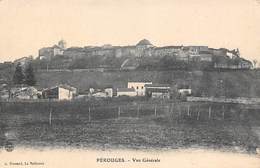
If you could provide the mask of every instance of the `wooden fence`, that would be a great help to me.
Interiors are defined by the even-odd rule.
[[[84,102],[51,102],[47,103],[45,102],[29,103],[21,102],[11,103],[13,102],[6,103],[0,102],[0,124],[13,125],[29,123],[37,123],[48,122],[50,125],[54,122],[89,122],[97,120],[110,119],[123,118],[128,117],[133,118],[156,117],[167,117],[174,120],[179,120],[188,119],[201,121],[216,120],[245,120],[249,115],[249,110],[240,105],[234,104],[212,103],[194,103],[184,102],[162,103],[143,103],[117,104],[95,105]],[[254,111],[254,113],[258,113],[258,111]]]

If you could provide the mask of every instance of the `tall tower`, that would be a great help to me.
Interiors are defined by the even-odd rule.
[[[66,42],[64,40],[60,40],[58,43],[58,46],[63,49],[66,49]]]

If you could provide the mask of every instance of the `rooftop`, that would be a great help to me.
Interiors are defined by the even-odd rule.
[[[117,92],[135,92],[135,89],[133,88],[119,88],[118,87]]]
[[[153,83],[151,81],[147,80],[144,79],[144,80],[137,81],[139,80],[133,81],[128,81],[128,83]]]
[[[150,41],[146,39],[144,39],[140,41],[137,43],[137,46],[152,45]]]
[[[180,49],[184,47],[182,46],[164,46],[162,47],[156,47],[155,50],[166,49]]]
[[[161,93],[169,93],[170,91],[170,89],[168,88],[150,88],[149,87],[148,92]]]
[[[148,88],[170,88],[170,85],[168,84],[146,84],[145,87]]]
[[[49,88],[43,90],[52,90],[57,88],[61,88],[73,91],[74,90],[76,90],[76,88],[68,85],[66,84],[62,84]]]

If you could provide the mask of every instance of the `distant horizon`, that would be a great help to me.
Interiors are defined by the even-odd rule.
[[[135,44],[140,40],[144,38],[149,40],[156,46],[183,45],[187,46],[192,45],[205,45],[214,48],[239,49],[242,57],[251,61],[256,59],[260,62],[260,21],[260,5],[258,1],[254,0],[231,0],[227,1],[221,0],[217,1],[199,0],[134,0],[61,0],[54,1],[50,0],[41,1],[22,0],[2,0],[0,3],[0,23],[1,27],[0,36],[0,62],[16,60],[22,57],[32,55],[36,57],[40,48],[54,45],[61,39],[65,40],[69,46],[100,46],[105,44],[122,45],[130,45]]]

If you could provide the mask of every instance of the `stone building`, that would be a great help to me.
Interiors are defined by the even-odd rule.
[[[152,84],[152,82],[128,82],[128,88],[131,88],[135,89],[137,97],[138,96],[145,96],[145,91],[146,93],[145,86],[145,85]]]
[[[63,55],[64,51],[66,48],[66,42],[63,40],[62,40],[58,42],[58,45],[56,45],[56,44],[51,47],[46,47],[39,49],[39,59],[41,60],[43,59],[50,60],[54,57],[58,55]]]

